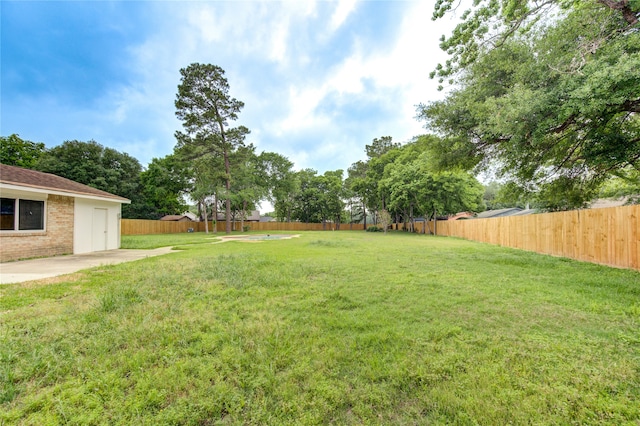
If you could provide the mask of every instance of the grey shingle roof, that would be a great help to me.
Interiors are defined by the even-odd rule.
[[[161,221],[178,221],[186,219],[186,220],[191,221],[192,221],[191,218],[185,215],[166,215],[160,218]]]
[[[509,208],[493,210],[488,210],[477,214],[476,218],[492,218],[497,217],[512,216],[524,210],[516,207],[514,208]]]

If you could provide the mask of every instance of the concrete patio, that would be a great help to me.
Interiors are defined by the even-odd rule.
[[[0,263],[0,284],[16,283],[53,277],[73,273],[81,270],[99,266],[123,263],[165,254],[172,252],[171,247],[164,247],[151,250],[120,249],[82,254],[51,257]]]

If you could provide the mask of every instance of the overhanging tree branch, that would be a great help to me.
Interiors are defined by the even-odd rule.
[[[631,8],[629,0],[598,0],[598,2],[614,10],[621,11],[622,15],[626,22],[630,25],[636,25],[638,22],[638,11],[635,11]]]

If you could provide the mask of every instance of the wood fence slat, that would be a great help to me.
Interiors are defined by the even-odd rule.
[[[452,236],[509,247],[607,265],[640,270],[640,205],[582,210],[522,216],[517,216],[483,219],[444,221],[438,223],[439,235]]]
[[[640,205],[632,206],[633,208],[629,216],[629,231],[629,263],[630,267],[635,269],[640,270]]]

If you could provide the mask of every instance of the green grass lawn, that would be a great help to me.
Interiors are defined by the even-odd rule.
[[[0,287],[0,424],[212,424],[636,424],[640,418],[640,273],[604,267],[455,239],[395,233],[340,232],[304,232],[298,239],[245,243],[202,244],[205,234],[126,238],[126,247],[182,244],[183,251],[130,263],[98,268],[45,283],[35,282]]]
[[[221,240],[217,237],[227,235],[223,233],[212,234],[214,233],[194,232],[196,233],[166,234],[138,235],[132,236],[121,236],[121,248],[126,249],[152,249],[161,247],[191,244],[206,244]]]

